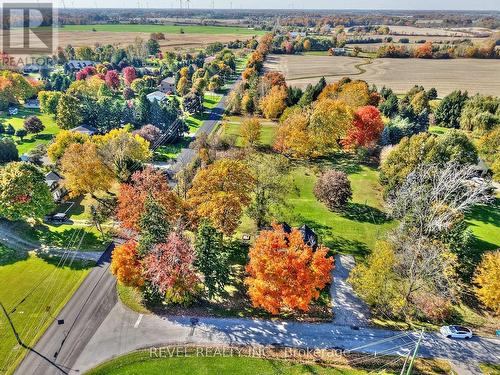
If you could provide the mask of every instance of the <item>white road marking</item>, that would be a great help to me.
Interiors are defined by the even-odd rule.
[[[139,325],[143,317],[143,314],[140,314],[138,317],[138,318],[134,325],[134,328],[137,328]]]

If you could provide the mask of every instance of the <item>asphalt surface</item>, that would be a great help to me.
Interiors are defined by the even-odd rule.
[[[115,286],[116,280],[109,270],[111,255],[114,245],[110,245],[102,255],[98,262],[66,305],[61,311],[38,342],[30,351],[16,370],[14,374],[25,375],[39,375],[66,374],[70,372],[72,366],[101,324],[117,304],[117,298]],[[59,320],[63,320],[64,324],[60,324]]]

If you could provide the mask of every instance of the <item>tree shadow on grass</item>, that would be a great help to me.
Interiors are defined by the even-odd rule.
[[[28,257],[28,252],[24,251],[16,250],[7,247],[0,244],[0,266],[4,266],[6,265],[13,264],[19,261],[26,260]]]
[[[55,267],[59,268],[64,267],[68,267],[72,270],[85,270],[94,267],[96,263],[95,261],[91,260],[74,259],[70,253],[70,256],[64,257],[58,256],[38,255],[39,258],[43,260],[47,263]]]
[[[486,223],[491,223],[497,225],[495,226],[500,226],[500,198],[495,198],[494,202],[489,205],[478,205],[473,208],[467,216],[467,220],[475,220],[480,221]]]
[[[65,249],[74,249],[79,248],[83,251],[99,250],[101,246],[104,251],[105,246],[100,238],[94,233],[79,227],[72,227],[59,231],[51,231],[47,225],[43,224],[37,224],[33,229],[35,238],[41,243],[45,245],[59,247]],[[81,237],[85,231],[85,235],[79,247]]]
[[[364,243],[360,241],[355,240],[351,240],[341,237],[336,236],[325,242],[325,246],[336,252],[346,254],[350,254],[357,258],[362,258],[366,256],[370,253],[368,246]]]
[[[359,222],[366,222],[375,224],[380,225],[392,220],[382,211],[374,207],[363,204],[349,202],[339,213],[342,216],[348,219]]]

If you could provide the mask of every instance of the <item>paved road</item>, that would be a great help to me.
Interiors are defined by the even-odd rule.
[[[227,345],[278,345],[294,347],[327,348],[338,348],[369,353],[381,353],[403,355],[413,348],[418,335],[411,332],[401,332],[362,327],[358,330],[354,330],[349,327],[332,324],[313,324],[293,322],[277,322],[255,319],[201,318],[196,326],[192,326],[189,317],[175,317],[151,315],[143,315],[130,311],[119,302],[101,325],[73,366],[71,374],[81,373],[110,358],[138,349],[169,344],[176,345],[188,343],[194,344]],[[475,361],[498,362],[500,358],[500,340],[480,338],[474,338],[470,341],[445,339],[434,333],[424,334],[420,355],[446,358],[465,363]]]
[[[39,375],[62,374],[68,373],[71,367],[89,341],[117,303],[117,297],[115,287],[116,280],[109,270],[111,253],[114,246],[110,245],[104,253],[96,265],[38,342],[25,358],[17,369],[15,373],[21,375]],[[64,320],[64,324],[58,324],[58,320]]]

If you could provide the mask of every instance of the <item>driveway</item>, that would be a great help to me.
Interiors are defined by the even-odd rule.
[[[354,257],[351,255],[336,254],[335,259],[335,267],[332,273],[333,281],[330,288],[330,292],[332,300],[334,318],[333,323],[337,325],[350,326],[368,326],[370,313],[368,306],[356,295],[352,287],[347,281],[348,276],[355,265]]]

